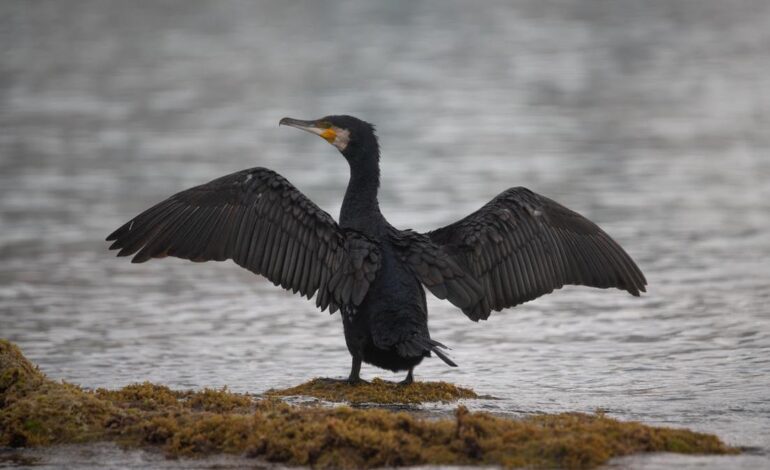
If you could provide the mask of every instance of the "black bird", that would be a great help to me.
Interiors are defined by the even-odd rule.
[[[442,350],[447,347],[429,337],[425,289],[460,308],[473,321],[488,318],[491,312],[521,304],[568,284],[625,290],[636,297],[645,290],[646,278],[626,252],[593,222],[553,201],[522,187],[509,188],[472,214],[448,226],[425,234],[394,228],[381,213],[378,202],[380,151],[373,125],[354,117],[342,115],[307,121],[285,118],[279,123],[317,134],[337,148],[350,165],[350,177],[338,223],[274,170],[257,167],[233,173],[176,194],[146,210],[109,235],[110,249],[119,249],[118,256],[133,255],[133,263],[170,256],[201,262],[232,259],[235,263],[309,299],[315,294],[318,308],[341,312],[346,342],[353,361],[348,381],[357,383],[362,361],[392,371],[409,371],[404,383],[412,383],[414,367],[433,352],[450,366],[457,366]]]

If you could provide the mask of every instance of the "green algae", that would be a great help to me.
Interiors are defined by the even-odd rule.
[[[276,398],[259,400],[225,390],[177,391],[151,383],[136,384],[117,390],[86,391],[74,385],[47,379],[11,342],[0,340],[0,446],[19,447],[102,440],[113,440],[132,447],[160,448],[173,457],[196,457],[219,453],[242,454],[291,465],[306,465],[322,468],[362,468],[415,465],[500,465],[506,467],[542,467],[593,468],[613,457],[640,452],[664,452],[726,454],[738,452],[714,436],[681,429],[659,428],[633,422],[621,422],[601,414],[592,415],[572,413],[537,415],[515,420],[458,407],[450,419],[423,419],[409,413],[377,409],[356,409],[348,407],[292,406]]]
[[[303,384],[286,389],[267,391],[266,396],[303,396],[312,397],[332,402],[345,402],[353,404],[373,403],[378,404],[418,404],[430,402],[452,402],[463,398],[479,398],[472,390],[460,387],[444,382],[416,382],[406,385],[386,381],[376,378],[370,382],[362,382],[351,385],[345,381],[317,378]]]

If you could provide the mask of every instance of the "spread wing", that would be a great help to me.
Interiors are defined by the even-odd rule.
[[[253,168],[234,173],[178,193],[143,212],[116,230],[106,239],[114,242],[109,249],[119,249],[118,256],[135,255],[131,262],[140,263],[153,258],[172,256],[198,262],[231,260],[252,272],[263,275],[275,284],[310,298],[317,292],[317,304],[322,310],[328,307],[333,312],[343,305],[357,305],[361,303],[380,266],[380,253],[377,245],[361,234],[341,229],[331,216],[316,205],[279,174],[264,168]]]
[[[637,296],[645,290],[645,277],[629,255],[611,238],[594,223],[577,213],[523,187],[507,189],[477,211],[457,222],[427,234],[431,241],[439,245],[480,282],[484,293],[480,301],[470,308],[463,308],[463,312],[474,321],[488,318],[492,310],[498,311],[531,300],[568,284],[605,288],[616,287]]]

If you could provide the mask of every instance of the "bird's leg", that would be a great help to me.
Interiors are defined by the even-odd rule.
[[[406,377],[403,381],[399,382],[399,385],[408,385],[412,384],[414,380],[413,373],[413,368],[410,368],[408,373]]]
[[[362,381],[361,380],[359,375],[362,362],[361,358],[357,356],[353,356],[351,369],[350,374],[348,379],[348,383],[352,384],[356,384]]]

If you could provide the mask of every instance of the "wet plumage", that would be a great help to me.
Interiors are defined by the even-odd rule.
[[[379,147],[372,125],[351,116],[329,116],[312,122],[285,118],[281,123],[317,134],[336,147],[350,164],[350,178],[338,223],[279,174],[263,167],[243,170],[175,194],[133,218],[107,237],[120,256],[134,255],[133,263],[170,256],[197,261],[223,261],[228,259],[286,289],[314,299],[320,310],[340,311],[347,345],[353,359],[349,381],[358,381],[361,361],[394,371],[409,370],[406,382],[412,381],[412,369],[433,352],[449,365],[456,365],[444,353],[445,346],[430,337],[424,288],[439,298],[448,300],[474,321],[488,318],[491,313],[526,302],[568,284],[621,289],[637,296],[645,290],[646,280],[636,264],[616,242],[591,221],[551,200],[524,188],[509,188],[474,213],[454,223],[425,234],[393,228],[380,212],[377,196],[379,185]]]

